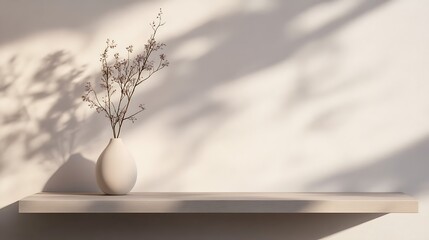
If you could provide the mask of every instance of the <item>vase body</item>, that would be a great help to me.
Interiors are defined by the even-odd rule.
[[[137,178],[137,171],[136,164],[130,153],[128,151],[120,138],[112,138],[107,146],[98,158],[96,165],[96,177],[98,186],[104,193],[112,195],[123,195],[129,193],[134,186]]]

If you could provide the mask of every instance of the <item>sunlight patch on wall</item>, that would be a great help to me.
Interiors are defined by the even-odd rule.
[[[351,0],[349,1],[321,1],[315,6],[304,12],[298,16],[291,22],[286,25],[289,28],[291,28],[293,33],[298,33],[303,35],[311,33],[317,31],[345,15],[352,10],[362,2],[358,0]]]
[[[243,7],[244,10],[248,12],[267,12],[271,10],[276,7],[275,1],[259,0],[248,0],[250,1],[244,0],[246,1],[242,1]]]
[[[191,39],[186,42],[182,45],[177,48],[171,55],[174,59],[190,61],[196,61],[202,56],[209,52],[217,43],[221,41],[222,40],[218,37],[214,37],[210,38],[199,38]]]

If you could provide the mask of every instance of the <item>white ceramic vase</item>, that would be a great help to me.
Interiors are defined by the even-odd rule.
[[[107,146],[98,158],[96,165],[96,177],[98,186],[104,193],[112,195],[123,195],[128,193],[131,191],[135,184],[137,176],[137,169],[136,164],[133,158],[126,148],[121,138],[112,138]]]

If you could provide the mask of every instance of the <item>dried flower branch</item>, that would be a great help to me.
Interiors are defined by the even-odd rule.
[[[101,66],[101,76],[99,84],[103,92],[98,94],[90,82],[85,83],[85,91],[82,97],[83,101],[88,103],[88,106],[95,109],[98,113],[104,113],[107,118],[109,118],[114,138],[119,138],[124,121],[128,120],[134,123],[137,120],[136,115],[140,113],[145,109],[141,103],[138,110],[130,115],[128,111],[131,101],[137,87],[142,83],[150,78],[154,74],[170,64],[169,63],[164,53],[159,54],[156,61],[152,56],[158,51],[163,49],[166,45],[155,40],[156,35],[160,27],[164,25],[162,21],[162,11],[160,10],[155,21],[151,22],[152,33],[144,46],[144,51],[132,58],[133,48],[132,44],[126,48],[127,56],[123,58],[117,52],[113,56],[113,60],[109,62],[109,51],[118,47],[114,40],[107,39],[105,48],[100,58]]]

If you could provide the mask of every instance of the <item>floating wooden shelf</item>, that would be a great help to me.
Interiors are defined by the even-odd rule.
[[[117,196],[82,193],[49,193],[41,192],[25,198],[19,201],[19,213],[26,213],[414,213],[418,212],[418,201],[413,198],[402,193],[303,193],[263,192],[259,193],[213,192],[197,192],[193,193],[169,192],[157,192],[131,193],[127,195]]]

